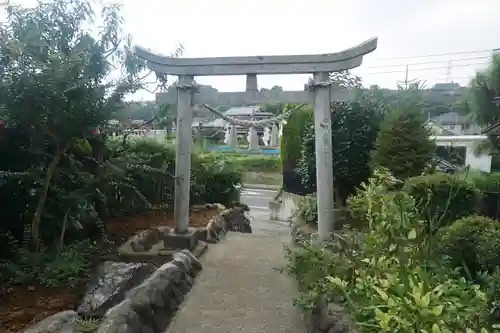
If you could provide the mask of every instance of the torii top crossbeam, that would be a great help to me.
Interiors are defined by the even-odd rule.
[[[190,75],[194,76],[227,75],[266,74],[309,74],[315,72],[336,72],[351,69],[360,66],[362,62],[363,56],[373,51],[377,48],[378,38],[372,38],[354,47],[336,53],[309,55],[252,56],[248,57],[216,57],[194,58],[175,58],[158,55],[151,52],[145,48],[137,46],[135,51],[138,56],[148,62],[148,67],[155,72],[171,75]]]

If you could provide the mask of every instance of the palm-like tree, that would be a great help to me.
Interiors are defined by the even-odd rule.
[[[468,98],[470,105],[470,110],[473,114],[477,122],[482,125],[492,125],[500,122],[500,113],[498,107],[500,103],[500,54],[493,54],[490,64],[485,70],[477,72],[475,77],[471,80]]]

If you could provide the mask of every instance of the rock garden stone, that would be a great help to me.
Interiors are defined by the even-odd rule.
[[[198,272],[202,270],[202,266],[200,261],[188,250],[185,249],[179,252],[183,254],[186,256],[190,259],[191,265],[193,269],[194,270]]]
[[[193,278],[201,269],[201,264],[187,249],[175,254],[173,260],[161,266],[140,284],[125,293],[125,299],[120,303],[106,312],[97,333],[159,333],[164,332],[187,293],[192,288]]]
[[[238,207],[231,209],[227,210],[221,213],[221,215],[224,219],[227,227],[227,230],[232,231],[244,233],[252,233],[252,229],[250,224],[250,220],[246,214],[244,209],[240,207]]]
[[[96,333],[129,333],[142,332],[142,327],[143,325],[139,317],[132,307],[130,300],[125,300],[114,307],[108,310],[103,319]]]
[[[62,311],[44,319],[44,320],[33,325],[23,332],[26,333],[45,333],[49,332],[52,333],[75,333],[75,325],[78,319],[78,314],[74,311]]]
[[[84,297],[77,310],[78,314],[85,317],[102,317],[108,309],[120,302],[124,299],[125,293],[128,290],[139,284],[156,269],[151,264],[139,263],[127,263],[106,261],[99,265],[93,278],[90,282]]]

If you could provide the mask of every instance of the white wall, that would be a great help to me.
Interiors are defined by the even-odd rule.
[[[477,155],[475,153],[475,147],[478,143],[483,141],[487,139],[487,136],[481,135],[462,135],[458,136],[440,136],[432,137],[435,141],[438,146],[466,147],[465,161],[465,165],[469,165],[473,169],[474,169],[486,172],[491,172],[491,157],[487,152],[483,152]]]

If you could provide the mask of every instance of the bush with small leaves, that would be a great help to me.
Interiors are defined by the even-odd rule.
[[[317,309],[317,304],[340,303],[354,321],[359,331],[364,333],[399,332],[403,333],[424,332],[428,333],[477,332],[487,332],[491,328],[488,321],[488,299],[486,293],[443,263],[440,257],[428,251],[429,239],[434,236],[428,232],[427,224],[421,220],[413,198],[406,191],[387,192],[392,183],[390,176],[381,171],[378,176],[370,179],[357,194],[364,197],[368,207],[365,212],[368,224],[363,233],[348,231],[336,236],[333,241],[325,244],[305,242],[296,247],[288,248],[288,273],[296,277],[302,288],[296,304],[305,311]]]
[[[431,223],[433,230],[449,224],[458,219],[475,213],[479,206],[481,195],[480,191],[470,182],[453,175],[442,173],[436,173],[425,175],[409,178],[404,185],[404,190],[414,197],[422,217]]]
[[[500,224],[499,222],[486,217],[474,215],[459,219],[450,225],[438,231],[436,243],[437,253],[448,256],[451,266],[464,269],[465,276],[475,278],[477,273],[483,271],[494,272],[495,268],[500,267]]]

